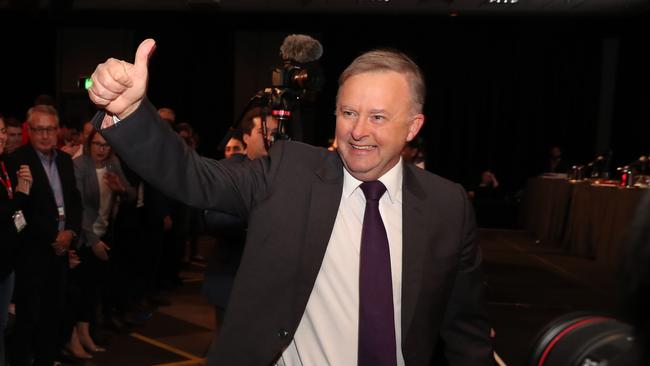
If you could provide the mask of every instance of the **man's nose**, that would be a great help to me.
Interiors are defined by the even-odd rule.
[[[351,131],[351,136],[356,140],[360,140],[366,136],[367,136],[368,132],[368,121],[364,118],[358,118],[354,123],[354,124]]]

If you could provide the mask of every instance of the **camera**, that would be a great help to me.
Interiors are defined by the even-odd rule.
[[[324,83],[321,69],[315,61],[305,64],[289,59],[291,60],[284,60],[283,65],[272,70],[272,87],[278,89],[295,93],[298,99],[304,99],[311,100],[315,99],[315,93],[321,91]]]
[[[583,312],[576,312],[563,315],[553,320],[540,331],[532,345],[527,366],[639,366],[639,351],[632,326],[622,322],[606,314]]]
[[[293,34],[286,37],[280,49],[281,64],[273,69],[271,75],[271,86],[258,91],[249,101],[241,115],[235,122],[234,130],[249,109],[256,107],[262,107],[262,128],[264,132],[264,142],[267,149],[272,145],[273,141],[295,139],[302,140],[302,125],[311,122],[307,110],[315,101],[324,84],[324,76],[318,61],[323,54],[322,44],[310,36]],[[276,135],[269,141],[266,137],[266,116],[274,117],[278,122],[278,129]]]

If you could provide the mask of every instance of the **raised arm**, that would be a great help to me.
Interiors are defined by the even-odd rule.
[[[155,45],[153,40],[149,39],[142,42],[137,50],[134,65],[122,60],[110,59],[98,66],[92,76],[93,85],[89,90],[90,99],[102,110],[94,118],[92,122],[126,164],[146,181],[168,196],[191,206],[213,209],[246,218],[256,199],[263,197],[266,191],[267,175],[270,168],[270,159],[262,159],[233,166],[226,166],[214,160],[202,158],[186,146],[183,140],[162,121],[153,105],[145,98],[148,74],[147,63]],[[120,121],[115,123],[114,116]]]

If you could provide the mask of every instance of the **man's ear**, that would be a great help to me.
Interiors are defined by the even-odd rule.
[[[425,116],[422,114],[416,114],[410,122],[408,135],[407,136],[407,142],[409,142],[415,138],[423,125],[425,120]]]

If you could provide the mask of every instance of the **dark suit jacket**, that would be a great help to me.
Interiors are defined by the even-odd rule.
[[[29,197],[20,192],[16,192],[15,188],[17,184],[15,173],[17,169],[9,164],[5,164],[10,179],[12,183],[13,191],[13,199],[9,199],[6,187],[0,186],[0,236],[1,240],[0,247],[0,281],[2,281],[13,271],[14,265],[14,259],[15,253],[18,248],[18,233],[14,224],[13,215],[18,210],[25,210]],[[4,158],[0,155],[0,163]],[[3,174],[1,170],[0,174]]]
[[[41,264],[50,262],[56,255],[51,245],[56,239],[58,232],[58,212],[56,202],[47,175],[35,150],[31,145],[26,145],[14,151],[10,158],[14,167],[24,164],[29,165],[33,178],[33,182],[29,197],[29,205],[25,210],[27,225],[21,236],[20,250],[18,256],[19,265],[23,264],[25,268],[37,270]],[[80,234],[81,224],[81,202],[79,193],[76,187],[74,171],[71,157],[62,151],[58,151],[56,162],[60,177],[64,200],[66,218],[65,229]]]
[[[303,314],[322,261],[336,217],[343,186],[343,166],[338,153],[293,142],[277,142],[266,158],[229,166],[197,156],[159,119],[155,108],[146,100],[138,110],[115,126],[102,130],[102,134],[133,169],[168,195],[195,207],[213,208],[248,219],[249,227],[243,257],[228,306],[229,311],[208,365],[272,365],[291,341]],[[406,365],[429,365],[440,336],[444,340],[446,357],[452,365],[492,365],[489,329],[482,302],[481,255],[475,240],[475,223],[472,209],[461,186],[407,164],[404,170],[403,199],[402,346]],[[93,120],[98,129],[104,115],[100,113]]]

